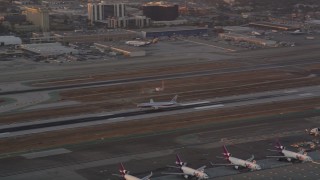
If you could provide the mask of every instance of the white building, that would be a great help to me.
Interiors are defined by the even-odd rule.
[[[126,16],[126,8],[125,4],[121,3],[115,4],[111,4],[104,1],[100,2],[102,3],[88,3],[88,19],[89,19],[91,23],[93,23],[97,21],[101,21],[106,20],[113,17],[122,18]]]
[[[22,40],[18,37],[12,36],[0,36],[0,46],[13,45],[20,45],[22,44]]]

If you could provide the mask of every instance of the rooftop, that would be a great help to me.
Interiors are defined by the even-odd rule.
[[[149,32],[155,32],[170,31],[175,31],[190,30],[206,29],[209,29],[205,27],[189,26],[180,26],[178,27],[169,27],[155,28],[151,28],[143,29],[140,31]]]

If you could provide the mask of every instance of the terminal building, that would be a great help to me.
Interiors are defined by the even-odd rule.
[[[124,30],[117,30],[113,31],[95,32],[71,32],[73,31],[57,33],[53,34],[55,41],[60,42],[64,44],[68,43],[72,43],[76,42],[83,43],[104,42],[102,41],[117,41],[135,38],[137,35],[136,33]]]
[[[238,42],[246,42],[252,44],[258,45],[261,46],[274,47],[278,44],[277,43],[276,41],[262,39],[249,36],[241,35],[243,34],[227,33],[220,33],[218,37],[226,40],[230,40]]]
[[[153,38],[162,37],[181,36],[197,36],[201,35],[208,34],[208,28],[204,27],[185,26],[180,26],[182,27],[173,27],[159,28],[155,28],[145,29],[141,31],[141,34],[142,38]]]
[[[143,6],[143,15],[149,18],[154,21],[169,21],[177,19],[177,18],[179,15],[179,9],[178,5],[162,4],[164,3],[155,2],[157,3],[148,3],[144,5]]]

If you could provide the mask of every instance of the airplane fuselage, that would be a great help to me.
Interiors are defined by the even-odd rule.
[[[302,154],[290,151],[284,149],[284,150],[281,151],[282,154],[286,157],[288,161],[291,161],[293,159],[299,160],[305,162],[312,161],[312,158],[309,156]]]
[[[181,169],[182,170],[184,174],[189,175],[186,177],[185,175],[186,179],[188,176],[195,177],[197,177],[199,179],[207,179],[210,177],[205,173],[201,171],[197,170],[196,170],[192,168],[184,166],[182,166]]]
[[[257,164],[252,162],[248,161],[233,157],[229,157],[228,159],[230,163],[234,164],[235,166],[239,166],[251,169],[252,170],[259,170],[261,169],[260,165]]]
[[[125,176],[124,174],[124,179],[127,180],[142,180],[139,178],[137,178],[131,175],[126,174]]]
[[[168,102],[156,102],[154,103],[142,103],[137,105],[137,107],[142,108],[162,108],[174,106],[176,103]]]

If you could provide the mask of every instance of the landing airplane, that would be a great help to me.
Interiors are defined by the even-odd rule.
[[[164,81],[162,79],[162,86],[160,87],[156,87],[155,90],[157,92],[164,91],[164,87],[165,89],[164,85]]]
[[[292,160],[297,160],[303,162],[308,162],[313,161],[311,157],[306,155],[308,154],[304,151],[297,152],[297,153],[292,151],[286,150],[285,147],[280,144],[280,142],[276,142],[276,147],[275,145],[276,150],[269,150],[272,151],[280,152],[281,156],[268,156],[266,157],[273,158],[279,158],[279,160],[284,159],[285,159],[290,162],[294,161]]]
[[[314,136],[319,136],[320,134],[320,128],[313,128],[311,129],[307,129],[305,130],[306,132],[307,133]]]
[[[225,145],[223,147],[224,152],[223,154],[225,158],[230,164],[213,164],[211,161],[211,165],[216,166],[234,166],[235,169],[239,169],[239,167],[242,167],[250,169],[252,171],[257,170],[261,170],[261,166],[255,163],[257,162],[254,160],[254,156],[252,154],[252,157],[246,160],[243,160],[238,158],[232,157],[230,153],[228,151]]]
[[[176,162],[175,162],[177,166],[167,166],[170,167],[177,168],[181,170],[183,172],[179,173],[163,173],[161,174],[176,175],[180,175],[184,176],[185,179],[188,179],[189,177],[193,177],[197,178],[197,180],[209,179],[209,177],[204,171],[204,170],[206,167],[207,166],[203,166],[197,169],[195,169],[185,166],[188,164],[184,162],[183,162],[177,154],[176,157]]]
[[[122,163],[120,163],[120,167],[119,169],[120,175],[118,174],[114,174],[112,175],[117,176],[123,178],[125,179],[123,180],[150,180],[150,177],[153,175],[151,171],[150,175],[147,176],[140,179],[140,178],[135,177],[131,175],[129,175],[129,171],[125,170],[125,169]]]
[[[178,95],[176,95],[171,101],[167,102],[154,102],[151,98],[149,103],[141,103],[136,106],[139,108],[151,108],[156,109],[168,107],[176,106],[178,105],[177,101]]]

